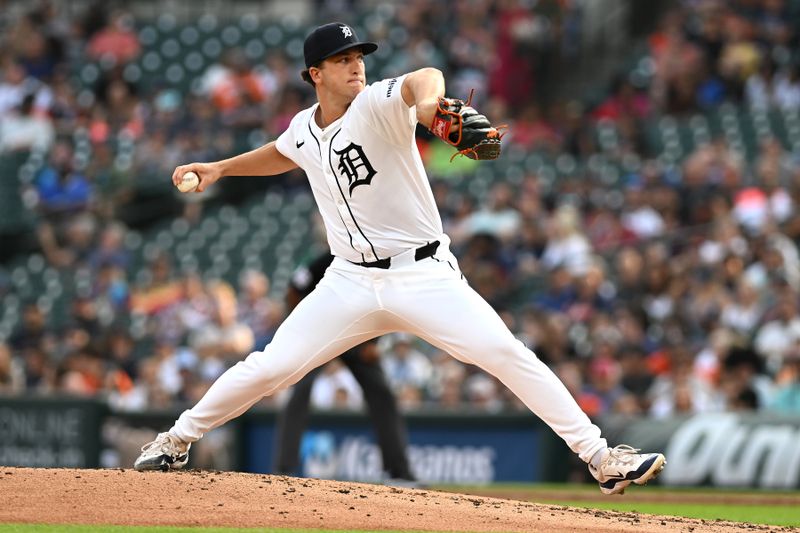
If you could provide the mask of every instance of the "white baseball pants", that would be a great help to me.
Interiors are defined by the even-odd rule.
[[[336,257],[315,290],[300,302],[278,329],[272,341],[261,351],[254,352],[221,375],[195,406],[181,414],[170,433],[183,441],[194,442],[212,429],[241,414],[263,397],[293,385],[311,370],[370,338],[397,331],[414,334],[464,362],[474,364],[500,379],[530,410],[544,421],[587,463],[597,451],[607,447],[598,427],[591,422],[553,372],[513,336],[497,313],[463,280],[455,258],[444,246],[433,257],[414,262],[412,250],[394,258],[390,269],[366,268]]]

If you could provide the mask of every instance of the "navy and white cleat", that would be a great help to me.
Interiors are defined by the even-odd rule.
[[[184,467],[188,461],[188,453],[191,443],[185,443],[179,440],[167,433],[159,433],[155,440],[145,445],[141,449],[142,452],[134,464],[134,469],[138,471],[144,471],[157,470],[164,471],[180,469]]]
[[[602,460],[597,468],[589,464],[589,469],[592,475],[598,482],[602,493],[610,495],[615,494],[623,494],[626,487],[632,482],[642,486],[658,475],[663,469],[666,463],[665,455],[658,453],[639,454],[639,450],[626,445],[620,445],[614,448],[609,448],[608,453]]]

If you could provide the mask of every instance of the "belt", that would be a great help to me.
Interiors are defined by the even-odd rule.
[[[435,254],[440,244],[438,240],[427,244],[414,250],[414,262],[419,261],[432,256]],[[357,262],[349,261],[352,263],[361,266],[372,268],[389,269],[392,265],[392,260],[406,255],[406,251],[397,256],[370,262]]]

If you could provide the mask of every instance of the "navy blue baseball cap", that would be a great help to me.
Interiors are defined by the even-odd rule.
[[[313,66],[325,59],[353,47],[361,47],[363,54],[367,55],[376,51],[378,47],[376,43],[359,40],[351,26],[340,22],[334,22],[317,27],[304,41],[304,56],[306,68]]]

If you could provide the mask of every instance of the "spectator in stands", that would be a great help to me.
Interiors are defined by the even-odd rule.
[[[17,358],[13,356],[11,350],[7,344],[0,342],[0,396],[5,395],[18,394],[24,391],[25,387],[24,378],[24,371],[20,362]]]
[[[253,331],[256,346],[262,346],[268,343],[281,320],[283,314],[282,307],[279,303],[269,297],[270,282],[268,277],[261,272],[254,270],[246,270],[239,277],[238,315],[241,321]]]
[[[541,258],[542,265],[549,269],[564,267],[572,277],[583,276],[589,268],[591,261],[591,245],[581,229],[580,211],[572,205],[564,204],[556,209],[551,220],[551,225],[549,229],[549,237]]]
[[[27,94],[23,98],[16,112],[0,115],[0,154],[12,152],[36,151],[42,153],[46,152],[53,143],[55,135],[54,129],[49,117],[34,114],[34,103],[35,95]]]
[[[763,408],[772,402],[774,391],[774,381],[764,373],[764,363],[755,352],[746,347],[732,347],[725,359],[719,387],[724,403],[718,408],[732,410],[754,410]]]
[[[215,107],[224,114],[232,113],[245,104],[251,102],[258,103],[263,102],[267,94],[263,83],[252,67],[241,49],[231,49],[225,53],[219,63],[211,66],[204,75],[203,86]]]
[[[800,413],[800,359],[797,350],[788,357],[785,360],[775,379],[775,389],[773,397],[768,406],[772,410],[780,412],[795,414]]]
[[[62,215],[83,211],[89,208],[93,193],[93,187],[85,175],[75,168],[75,160],[73,150],[69,143],[65,141],[60,141],[53,146],[49,163],[40,170],[36,179],[36,183],[40,209],[46,217],[58,217]]]
[[[625,188],[625,200],[621,220],[624,228],[634,234],[640,239],[648,239],[662,235],[665,230],[665,221],[659,212],[653,208],[650,192],[644,186],[639,176],[630,175]]]
[[[29,347],[22,351],[25,381],[25,391],[34,394],[46,394],[54,392],[56,388],[56,366],[55,361],[51,360],[43,349],[39,347]]]
[[[93,35],[87,44],[87,53],[93,60],[111,61],[113,65],[125,64],[139,56],[141,48],[134,26],[134,20],[131,14],[121,10],[110,13],[108,22],[105,27]]]
[[[179,145],[170,135],[166,126],[152,130],[138,143],[133,162],[136,169],[144,175],[149,176],[155,176],[168,174],[168,168],[180,159],[182,151]]]
[[[698,247],[698,256],[700,261],[705,265],[714,265],[721,264],[724,259],[730,255],[743,257],[749,252],[748,242],[742,234],[739,226],[733,218],[729,216],[723,217],[716,217],[712,223],[711,228],[707,237]]]
[[[412,338],[408,334],[398,333],[393,335],[384,337],[385,341],[381,341],[384,345],[381,361],[386,377],[396,394],[402,395],[405,388],[416,389],[420,391],[427,391],[433,375],[433,369],[430,359],[412,346]]]
[[[87,294],[79,294],[72,300],[71,319],[72,326],[79,328],[90,336],[93,344],[98,342],[107,324],[104,317],[99,316],[95,301]]]
[[[619,75],[614,81],[611,89],[611,93],[592,113],[593,117],[599,120],[605,119],[613,121],[619,121],[625,119],[642,120],[650,114],[650,103],[646,94],[640,91],[632,84],[630,80]]]
[[[545,290],[538,294],[533,294],[533,304],[540,309],[552,313],[566,313],[569,308],[573,305],[576,299],[576,291],[574,283],[574,279],[565,265],[556,265],[549,273],[547,280],[547,286]]]
[[[180,334],[181,338],[188,331],[200,331],[213,321],[213,316],[215,312],[215,302],[205,287],[202,279],[198,273],[192,271],[184,276],[182,282],[183,288],[182,295],[175,312],[178,318]]]
[[[585,224],[586,230],[586,236],[592,249],[600,253],[610,252],[618,249],[623,246],[635,244],[638,240],[638,236],[630,229],[625,226],[618,215],[611,209],[605,206],[601,206],[591,212],[587,219]]]
[[[762,2],[761,10],[757,19],[759,26],[759,37],[773,45],[789,45],[790,41],[793,37],[793,30],[791,22],[790,3],[783,0],[766,0]]]
[[[159,389],[174,399],[178,397],[178,394],[183,386],[183,381],[181,373],[181,359],[179,355],[178,347],[168,341],[161,340],[156,342],[151,355],[149,358],[155,362],[156,370],[156,377],[158,381]]]
[[[640,345],[630,345],[624,345],[620,350],[618,358],[621,373],[620,380],[620,386],[626,391],[630,392],[635,399],[637,409],[641,412],[647,412],[650,406],[647,394],[653,384],[655,377],[648,367],[646,354]]]
[[[491,18],[491,5],[487,3],[462,4],[458,8],[458,19],[454,33],[445,47],[452,72],[452,76],[448,82],[453,94],[466,96],[473,87],[486,87],[488,70],[494,59],[494,35],[491,28],[482,22]],[[489,116],[498,117],[506,117],[505,113],[498,115],[490,112]],[[481,109],[485,108],[485,102],[480,101]]]
[[[460,244],[470,237],[477,234],[488,234],[507,244],[518,232],[521,222],[520,215],[515,205],[513,189],[506,183],[499,182],[493,185],[490,191],[485,205],[469,214],[465,220],[459,225],[457,236],[453,237],[455,243]]]
[[[134,351],[136,346],[135,341],[130,334],[125,328],[117,326],[112,326],[109,330],[104,340],[103,348],[103,352],[108,360],[111,368],[122,372],[132,380],[138,379],[138,363]]]
[[[349,370],[338,359],[334,359],[323,368],[315,380],[311,392],[311,405],[317,409],[330,410],[360,410],[363,405],[363,391]]]
[[[534,103],[528,103],[515,119],[510,130],[510,142],[530,151],[543,151],[555,154],[560,150],[563,140],[555,125],[550,123],[543,115],[538,105]]]
[[[725,24],[726,40],[720,54],[719,65],[719,72],[728,85],[728,92],[738,97],[742,94],[744,84],[749,77],[758,71],[761,56],[756,42],[752,39],[753,29],[753,24],[744,17],[731,13],[726,19]]]
[[[52,328],[49,327],[49,317],[35,301],[25,303],[22,307],[22,319],[17,329],[11,336],[9,340],[9,344],[15,352],[22,352],[28,349],[36,349],[49,350],[53,348],[57,341],[56,336]]]
[[[87,347],[67,356],[62,362],[59,372],[59,391],[69,395],[74,395],[88,397],[94,396],[100,393],[105,385],[105,374],[103,361],[95,351]]]
[[[294,77],[289,59],[280,51],[271,51],[265,56],[264,61],[261,65],[255,67],[254,71],[258,76],[264,96],[268,104],[274,105],[277,103],[276,97],[284,91],[286,87],[290,85]]]
[[[130,304],[132,313],[154,316],[180,301],[183,295],[181,283],[173,272],[172,259],[168,253],[161,251],[152,260],[145,271],[146,275],[142,284],[134,289],[131,296]]]
[[[432,357],[433,367],[432,378],[429,383],[429,396],[432,401],[430,405],[435,408],[454,411],[463,408],[463,395],[462,391],[467,374],[466,366],[462,363],[449,356],[445,351],[435,351]],[[419,395],[417,387],[409,386],[396,392],[402,410],[408,410],[409,403],[406,399],[409,391],[414,391],[414,395]]]
[[[52,118],[57,135],[66,132],[75,132],[80,109],[77,100],[77,93],[68,76],[64,72],[59,70],[55,73],[50,85],[52,92],[52,101],[49,109],[49,113]]]
[[[500,392],[500,386],[494,378],[482,372],[476,372],[466,379],[464,384],[466,399],[469,404],[470,408],[483,412],[494,413],[501,411],[504,407],[502,396]]]
[[[122,133],[129,138],[136,140],[143,136],[147,111],[144,104],[136,94],[133,86],[124,80],[123,76],[114,72],[113,76],[103,85],[99,87],[98,101],[102,108],[95,107],[97,122],[94,126],[98,130],[90,129],[90,134],[95,133],[92,137],[96,145],[107,141],[113,134]]]
[[[577,323],[588,322],[598,313],[606,313],[611,311],[613,306],[613,289],[606,278],[606,269],[600,258],[595,258],[587,267],[584,273],[575,277],[576,294],[574,302],[566,312],[572,321]]]
[[[530,218],[523,219],[519,232],[513,240],[509,249],[509,254],[514,258],[516,274],[522,278],[537,274],[541,268],[540,260],[547,243],[547,236],[544,217]]]
[[[496,55],[498,59],[490,73],[490,93],[500,98],[509,106],[516,105],[529,99],[535,88],[533,61],[531,59],[533,50],[536,46],[536,39],[541,37],[546,25],[543,19],[538,17],[519,2],[505,2],[501,7],[496,17]]]
[[[664,374],[657,376],[651,388],[648,392],[650,407],[650,415],[657,418],[663,418],[674,415],[699,413],[714,410],[717,403],[714,396],[714,392],[694,376],[692,370],[693,357],[684,348],[674,347],[669,351],[669,370]]]
[[[800,71],[796,64],[792,64],[777,76],[774,89],[774,100],[777,107],[784,111],[796,111],[800,109]]]
[[[767,370],[770,374],[775,375],[783,365],[784,360],[794,352],[800,340],[800,319],[798,315],[797,294],[790,290],[778,295],[778,301],[774,309],[769,311],[765,322],[756,332],[754,342],[755,350],[763,360]]]
[[[15,29],[20,33],[16,36],[12,35],[9,41],[18,45],[17,54],[21,63],[28,75],[45,82],[50,81],[59,63],[63,58],[63,44],[57,35],[52,34],[53,27],[45,27],[44,12],[46,8],[38,12],[32,12],[22,19],[22,24]],[[45,33],[51,31],[50,36]]]
[[[159,361],[154,358],[146,358],[141,360],[138,373],[139,377],[134,391],[130,393],[134,395],[128,399],[130,405],[135,406],[139,406],[144,405],[144,408],[151,409],[159,409],[168,408],[173,405],[174,399],[164,390],[159,378],[159,371],[160,365]]]
[[[735,296],[728,302],[724,306],[720,319],[721,325],[746,338],[750,337],[759,323],[763,314],[763,307],[757,290],[746,278],[740,278],[737,284]]]
[[[52,224],[48,221],[43,221],[37,229],[37,238],[44,254],[50,264],[63,268],[83,266],[88,264],[93,248],[93,243],[97,226],[97,222],[94,216],[88,211],[80,212],[69,218],[54,220]]]
[[[697,73],[702,71],[703,56],[700,49],[687,39],[682,29],[682,15],[678,12],[672,12],[663,19],[661,31],[651,37],[650,44],[655,71],[651,85],[651,97],[656,107],[667,113],[680,114],[692,111],[696,108],[695,100],[696,92],[699,82]]]
[[[616,406],[623,398],[629,394],[621,385],[622,371],[620,364],[614,357],[614,347],[607,343],[602,341],[594,344],[594,354],[587,366],[588,379],[579,393],[579,403],[590,417],[596,417],[609,414],[614,411]]]
[[[214,305],[213,322],[191,333],[190,345],[201,360],[203,369],[201,375],[204,380],[212,381],[221,375],[230,364],[237,361],[250,352],[254,345],[255,340],[253,330],[237,317],[237,306],[236,295],[232,287],[224,282],[214,281],[208,284],[207,290]]]
[[[37,116],[45,115],[49,110],[52,99],[52,91],[40,81],[27,75],[25,69],[15,58],[7,56],[0,56],[0,65],[2,69],[2,81],[0,81],[0,118],[16,110],[20,109],[26,96],[33,95],[33,100],[30,106],[33,114]]]
[[[109,406],[115,410],[124,411],[142,411],[148,409],[147,398],[144,388],[138,382],[133,380],[128,373],[117,367],[113,367],[106,373],[106,381],[104,387],[105,393]]]
[[[750,108],[757,110],[769,110],[775,103],[775,64],[767,58],[761,64],[758,72],[749,77],[746,81],[745,86],[745,95],[746,101]]]
[[[91,254],[90,259],[90,264],[94,269],[98,269],[104,265],[113,265],[125,269],[129,266],[130,260],[130,254],[124,246],[124,241],[126,233],[126,229],[120,222],[112,222],[101,231],[97,246]]]

